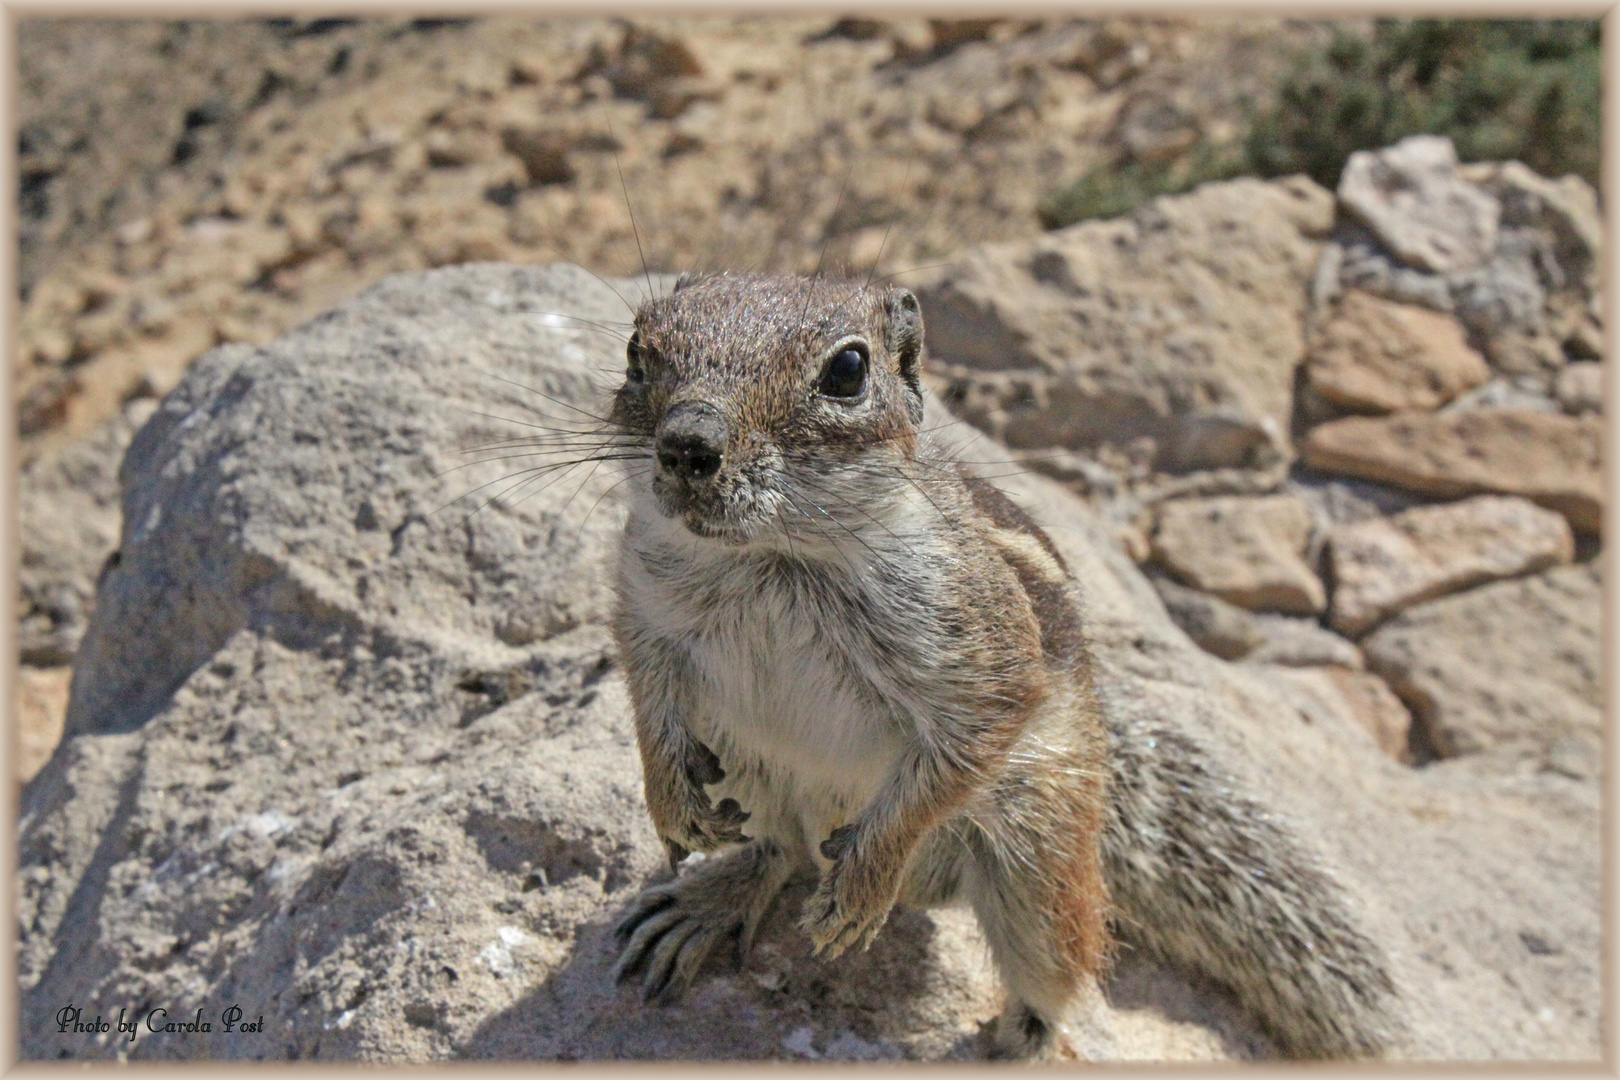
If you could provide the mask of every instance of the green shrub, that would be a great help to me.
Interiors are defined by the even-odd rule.
[[[1174,161],[1129,161],[1092,170],[1075,183],[1049,195],[1036,208],[1044,228],[1057,229],[1081,220],[1114,217],[1128,213],[1157,195],[1175,194],[1212,180],[1228,179],[1252,171],[1242,145],[1215,148],[1205,141]]]
[[[1154,197],[1247,171],[1267,177],[1305,171],[1321,184],[1333,188],[1351,151],[1383,147],[1413,133],[1449,135],[1463,161],[1517,159],[1546,175],[1580,174],[1596,187],[1601,153],[1601,26],[1596,20],[1378,20],[1370,38],[1339,30],[1327,44],[1301,54],[1269,109],[1251,111],[1248,131],[1239,148],[1223,151],[1201,148],[1181,164],[1152,166],[1129,162],[1097,170],[1048,198],[1041,207],[1042,223],[1053,229],[1085,218],[1119,215]]]

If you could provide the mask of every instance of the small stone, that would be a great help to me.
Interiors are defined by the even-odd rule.
[[[1156,559],[1184,582],[1244,608],[1312,615],[1323,610],[1327,599],[1321,583],[1303,560],[1312,522],[1310,510],[1301,499],[1286,495],[1265,496],[1224,496],[1175,500],[1161,505],[1153,546]]]
[[[1530,330],[1511,328],[1489,337],[1484,344],[1485,351],[1494,370],[1513,376],[1528,376],[1544,381],[1556,376],[1566,364],[1568,359],[1559,341],[1543,330]]]
[[[714,81],[697,77],[680,77],[654,84],[647,93],[649,119],[670,120],[680,117],[694,104],[701,101],[716,101],[723,95],[724,88]]]
[[[1143,95],[1132,100],[1122,109],[1113,136],[1134,160],[1154,162],[1172,160],[1183,153],[1202,137],[1198,121],[1167,100],[1153,95]]]
[[[1542,177],[1520,162],[1511,161],[1484,167],[1478,181],[1480,186],[1499,199],[1504,224],[1546,228],[1554,237],[1558,262],[1567,276],[1585,282],[1592,278],[1601,259],[1603,236],[1603,223],[1596,193],[1586,181],[1575,175],[1567,175],[1557,180]]]
[[[1338,282],[1341,287],[1358,289],[1394,302],[1418,305],[1449,314],[1453,307],[1451,288],[1445,276],[1416,270],[1402,264],[1390,256],[1371,233],[1352,224],[1341,228],[1345,246]]]
[[[802,1026],[795,1029],[782,1039],[782,1047],[796,1056],[815,1059],[821,1056],[814,1046],[814,1034],[811,1028],[807,1026]]]
[[[575,179],[576,173],[568,157],[571,146],[566,136],[560,132],[509,127],[501,133],[502,147],[522,163],[528,183],[532,186],[567,183]]]
[[[1199,647],[1212,654],[1226,660],[1237,660],[1267,640],[1252,613],[1209,594],[1184,586],[1165,578],[1153,578],[1152,582],[1172,619]]]
[[[1601,775],[1603,753],[1597,739],[1571,733],[1556,738],[1548,747],[1543,757],[1542,770],[1578,780],[1593,779]]]
[[[1555,396],[1564,412],[1573,415],[1601,414],[1603,407],[1603,367],[1600,363],[1584,362],[1571,364],[1559,375],[1554,387]]]
[[[1333,666],[1276,669],[1273,676],[1304,692],[1296,700],[1302,719],[1312,723],[1324,723],[1344,730],[1354,739],[1367,737],[1387,756],[1398,761],[1410,760],[1409,739],[1413,718],[1399,698],[1378,676]]]
[[[1364,669],[1364,658],[1354,643],[1321,626],[1313,619],[1271,614],[1253,616],[1256,628],[1263,637],[1263,641],[1244,657],[1245,662],[1266,663],[1292,667],[1309,667],[1328,666],[1356,670]]]
[[[1574,538],[1564,517],[1518,497],[1480,496],[1447,505],[1418,507],[1390,517],[1339,526],[1330,532],[1326,545],[1334,583],[1331,622],[1341,632],[1356,638],[1397,612],[1416,603],[1492,581],[1570,562],[1574,551]]]
[[[18,743],[18,753],[15,764],[14,777],[19,784],[27,784],[54,753],[62,733],[69,693],[72,669],[66,666],[45,669],[23,666],[18,669],[16,698]]]
[[[1448,273],[1481,264],[1495,248],[1501,207],[1493,197],[1457,176],[1455,151],[1449,138],[1418,134],[1380,151],[1359,151],[1350,155],[1342,173],[1337,197],[1345,209],[1372,229],[1391,252],[1407,264],[1436,273]]]
[[[1403,761],[1408,755],[1408,744],[1412,719],[1405,705],[1380,677],[1363,672],[1327,668],[1322,674],[1340,693],[1349,707],[1349,714],[1389,758]]]
[[[1151,559],[1151,543],[1144,531],[1133,524],[1127,523],[1118,528],[1116,535],[1122,548],[1135,564],[1142,565]]]
[[[1302,459],[1311,469],[1348,474],[1445,499],[1491,492],[1518,495],[1563,514],[1577,532],[1594,536],[1600,532],[1604,494],[1601,456],[1602,422],[1594,416],[1573,417],[1523,409],[1483,408],[1442,414],[1402,413],[1384,417],[1349,417],[1312,428],[1301,446]]]
[[[1356,289],[1346,294],[1335,316],[1323,328],[1311,351],[1307,371],[1312,389],[1340,408],[1356,412],[1385,413],[1406,409],[1433,409],[1489,379],[1491,372],[1480,355],[1468,346],[1463,328],[1452,317],[1414,305],[1392,303]]]
[[[1565,338],[1564,345],[1565,352],[1574,360],[1601,361],[1604,355],[1604,342],[1601,328],[1589,318],[1582,318]]]
[[[1498,377],[1485,384],[1461,395],[1437,411],[1446,414],[1472,409],[1497,408],[1537,411],[1555,413],[1560,411],[1560,405],[1554,398],[1534,387],[1532,380],[1523,380],[1533,385],[1528,386],[1504,377]]]
[[[1549,269],[1556,275],[1551,246],[1546,235],[1536,230],[1513,228],[1503,230],[1487,263],[1447,277],[1453,311],[1478,340],[1486,341],[1510,333],[1531,339],[1545,333]],[[1487,352],[1495,362],[1494,352],[1487,344]]]

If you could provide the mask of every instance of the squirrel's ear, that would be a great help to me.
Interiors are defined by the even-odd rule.
[[[913,422],[921,422],[923,405],[920,377],[923,337],[923,323],[919,301],[910,290],[897,286],[890,289],[885,299],[886,321],[886,342],[889,350],[898,360],[900,373],[910,393]]]

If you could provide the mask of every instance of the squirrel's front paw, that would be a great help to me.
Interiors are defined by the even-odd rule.
[[[884,924],[896,898],[897,889],[892,875],[878,873],[861,858],[841,858],[832,865],[805,906],[800,925],[810,936],[818,954],[825,952],[829,958],[835,958],[853,945],[868,946]]]
[[[703,785],[719,783],[726,775],[717,756],[703,743],[692,742],[676,768],[648,768],[646,791],[648,806],[673,868],[692,851],[713,851],[728,844],[748,842],[751,838],[741,832],[741,826],[749,817],[735,799],[727,798],[713,805]]]
[[[752,838],[742,833],[741,826],[750,816],[735,799],[727,798],[712,805],[706,794],[697,788],[669,825],[660,830],[673,867],[693,850],[707,852],[729,844],[747,842]]]

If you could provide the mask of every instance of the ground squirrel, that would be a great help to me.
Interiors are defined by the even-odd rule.
[[[621,979],[640,975],[648,998],[679,996],[717,947],[735,940],[741,957],[777,894],[797,874],[820,879],[800,919],[817,948],[831,954],[872,940],[896,902],[927,907],[965,899],[978,915],[1008,996],[990,1051],[997,1057],[1050,1053],[1057,1023],[1102,970],[1109,954],[1110,890],[1116,894],[1126,941],[1229,982],[1292,1054],[1359,1055],[1379,1050],[1388,980],[1377,952],[1339,914],[1330,885],[1267,824],[1230,809],[1198,764],[1196,747],[1119,745],[1129,734],[1109,729],[1096,700],[1075,584],[1048,536],[992,483],[974,475],[924,419],[921,309],[909,290],[818,278],[711,275],[685,279],[638,309],[610,419],[629,467],[629,510],[618,566],[614,629],[632,697],[648,807],[673,866],[692,851],[719,853],[642,892],[619,925]],[[1317,918],[1312,890],[1322,890],[1327,917]]]

